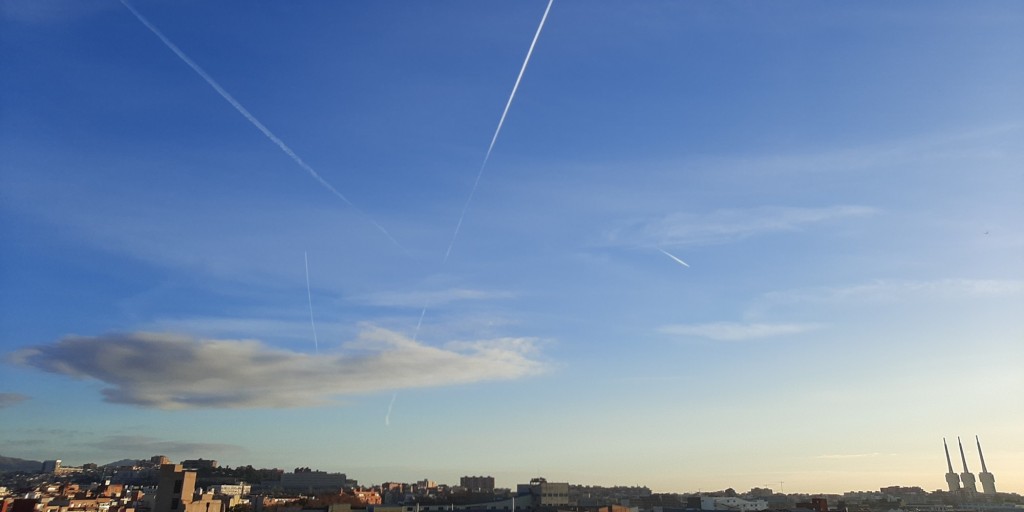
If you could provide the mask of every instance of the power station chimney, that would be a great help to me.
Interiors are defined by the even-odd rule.
[[[960,480],[958,475],[953,470],[945,438],[943,438],[945,453],[947,460],[948,472],[945,476],[949,492],[953,493],[960,491]]]
[[[963,483],[964,489],[966,492],[974,494],[977,492],[975,476],[969,472],[961,440],[958,435],[958,443],[962,459],[963,471],[960,476]]]
[[[979,475],[983,488],[984,495],[995,495],[996,492],[994,480],[994,475],[987,470],[979,440],[976,434],[976,440],[982,467],[982,471]]]

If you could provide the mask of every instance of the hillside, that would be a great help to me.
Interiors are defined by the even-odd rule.
[[[41,461],[28,460],[11,457],[7,457],[0,455],[0,473],[21,471],[24,472],[40,472],[42,465]]]

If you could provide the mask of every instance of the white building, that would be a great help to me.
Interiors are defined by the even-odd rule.
[[[746,500],[734,497],[701,497],[701,510],[728,511],[749,512],[762,511],[769,509],[767,500]]]
[[[245,496],[251,494],[251,485],[246,483],[232,485],[228,484],[215,485],[211,487],[214,494],[228,496]]]

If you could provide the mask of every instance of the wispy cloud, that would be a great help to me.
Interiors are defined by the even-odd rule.
[[[514,379],[544,371],[544,364],[534,358],[535,344],[533,339],[515,338],[452,342],[442,348],[419,343],[392,331],[364,325],[357,339],[345,345],[346,353],[312,355],[274,348],[255,340],[201,340],[174,333],[117,333],[91,337],[69,336],[51,344],[26,348],[11,355],[13,362],[46,372],[102,382],[108,386],[102,391],[105,401],[161,409],[204,408],[279,408],[325,404],[332,397],[396,389],[454,385],[490,380]]]
[[[77,20],[109,8],[105,2],[81,2],[73,0],[4,0],[0,5],[0,18],[8,20],[30,24],[39,24],[56,23]]]
[[[932,280],[877,280],[861,284],[839,287],[827,287],[809,288],[771,292],[764,295],[763,299],[770,303],[781,303],[785,304],[815,302],[827,302],[831,303],[852,301],[863,302],[890,302],[903,301],[910,297],[923,297],[943,299],[997,297],[1014,296],[1024,293],[1024,281],[1015,280],[947,278]]]
[[[287,341],[307,343],[310,324],[309,319],[300,319],[298,309],[291,319],[286,318],[280,319],[253,316],[227,317],[200,317],[192,316],[186,317],[160,318],[136,327],[140,330],[161,332],[168,331],[201,336],[228,338],[259,336],[262,340]],[[351,332],[353,327],[351,323],[335,321],[320,321],[316,324],[320,332],[330,333]]]
[[[697,245],[724,243],[767,233],[799,230],[811,225],[847,218],[868,216],[877,213],[876,209],[867,206],[842,205],[820,208],[780,207],[765,207],[749,209],[722,209],[707,213],[673,213],[662,217],[636,222],[615,229],[606,234],[606,241],[613,245],[652,246]]]
[[[787,323],[783,324],[773,323],[748,323],[717,322],[713,323],[693,324],[677,324],[664,326],[659,329],[660,332],[673,335],[701,337],[719,341],[740,341],[776,337],[799,334],[820,328],[818,324]]]
[[[452,288],[443,290],[427,291],[389,292],[380,292],[355,298],[352,300],[376,306],[420,308],[425,304],[429,304],[434,307],[454,302],[492,300],[513,298],[514,294],[502,291],[491,291],[462,288]]]
[[[90,443],[93,447],[107,451],[114,451],[120,453],[156,453],[183,456],[216,454],[221,455],[242,454],[248,451],[243,448],[232,444],[193,442],[162,440],[145,436],[113,435],[94,443]]]
[[[0,408],[4,408],[12,406],[25,401],[29,398],[27,395],[16,393],[0,393]]]
[[[872,458],[882,456],[883,454],[876,452],[871,453],[849,454],[831,454],[819,455],[814,458],[818,459],[847,459],[868,458]]]

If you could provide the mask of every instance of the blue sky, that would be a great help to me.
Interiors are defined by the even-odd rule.
[[[119,1],[11,0],[3,4],[0,148],[2,414],[0,454],[102,464],[124,457],[216,458],[225,464],[343,471],[365,483],[489,474],[508,487],[534,476],[586,484],[642,484],[664,492],[764,486],[808,493],[916,484],[930,490],[944,487],[941,439],[964,436],[970,470],[980,471],[972,436],[979,435],[999,489],[1024,493],[1024,456],[1024,229],[1024,6],[1014,2],[555,2],[453,244],[455,230],[547,2],[218,2],[137,0],[129,4],[213,81],[206,81]],[[212,83],[250,113],[243,116]]]

